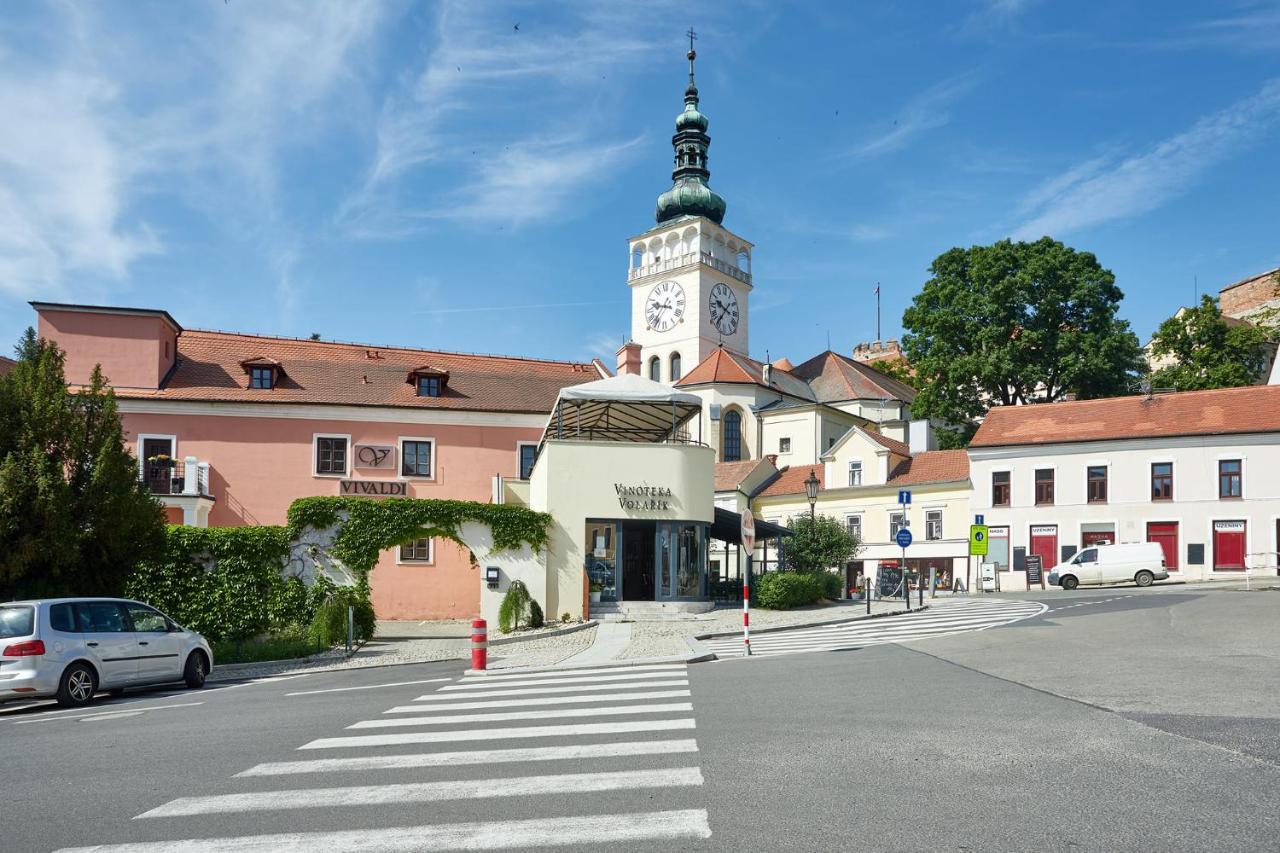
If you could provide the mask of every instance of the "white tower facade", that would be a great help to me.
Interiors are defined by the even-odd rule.
[[[666,222],[630,240],[630,263],[628,274],[632,306],[631,339],[641,346],[642,375],[672,384],[721,346],[745,356],[749,353],[749,298],[752,287],[751,264],[752,244],[704,216],[685,216]]]

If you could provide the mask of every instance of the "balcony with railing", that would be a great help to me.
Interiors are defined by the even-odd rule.
[[[629,271],[629,280],[634,280],[664,272],[669,272],[700,263],[749,285],[752,279],[751,273],[733,264],[714,257],[710,252],[696,251],[657,260],[653,263],[632,267]]]
[[[210,464],[199,460],[195,457],[189,456],[183,459],[153,458],[141,462],[140,471],[142,484],[166,507],[174,507],[182,510],[184,525],[207,527],[208,514],[215,500],[210,488]]]

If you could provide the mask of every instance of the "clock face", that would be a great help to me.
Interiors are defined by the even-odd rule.
[[[737,330],[739,318],[739,309],[738,302],[733,290],[723,283],[717,283],[711,290],[708,301],[709,315],[712,323],[721,334],[728,336],[734,334]]]
[[[684,290],[677,282],[669,280],[654,285],[647,298],[645,308],[645,316],[648,327],[659,332],[669,331],[681,321],[685,310],[686,300]]]

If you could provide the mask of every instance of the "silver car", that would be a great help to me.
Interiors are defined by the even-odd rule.
[[[117,697],[128,687],[184,681],[189,688],[201,688],[213,663],[211,648],[202,635],[186,630],[149,605],[125,599],[87,598],[17,601],[0,604],[0,701],[54,697],[62,706],[75,707],[87,704],[102,689]]]

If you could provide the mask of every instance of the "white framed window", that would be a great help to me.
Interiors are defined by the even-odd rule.
[[[790,437],[779,437],[779,453],[791,453],[791,441]]]
[[[517,442],[517,458],[519,479],[528,481],[537,457],[538,442]]]
[[[846,529],[849,534],[856,537],[861,541],[862,535],[862,515],[847,515],[845,518]]]
[[[428,437],[410,437],[402,436],[398,438],[400,454],[400,479],[435,479],[436,467],[435,439]]]
[[[904,512],[898,511],[891,511],[889,515],[890,525],[890,535],[889,537],[891,541],[895,539],[899,531],[907,526],[906,516]]]
[[[925,536],[926,540],[941,540],[943,537],[942,510],[927,510],[925,514],[926,518],[925,527]]]
[[[398,547],[397,564],[430,564],[434,562],[434,538],[424,537],[402,545]]]
[[[313,477],[347,477],[350,469],[350,451],[351,438],[349,434],[313,434],[313,451],[312,455]]]
[[[849,461],[848,468],[848,486],[861,486],[863,481],[863,468],[861,460]]]

